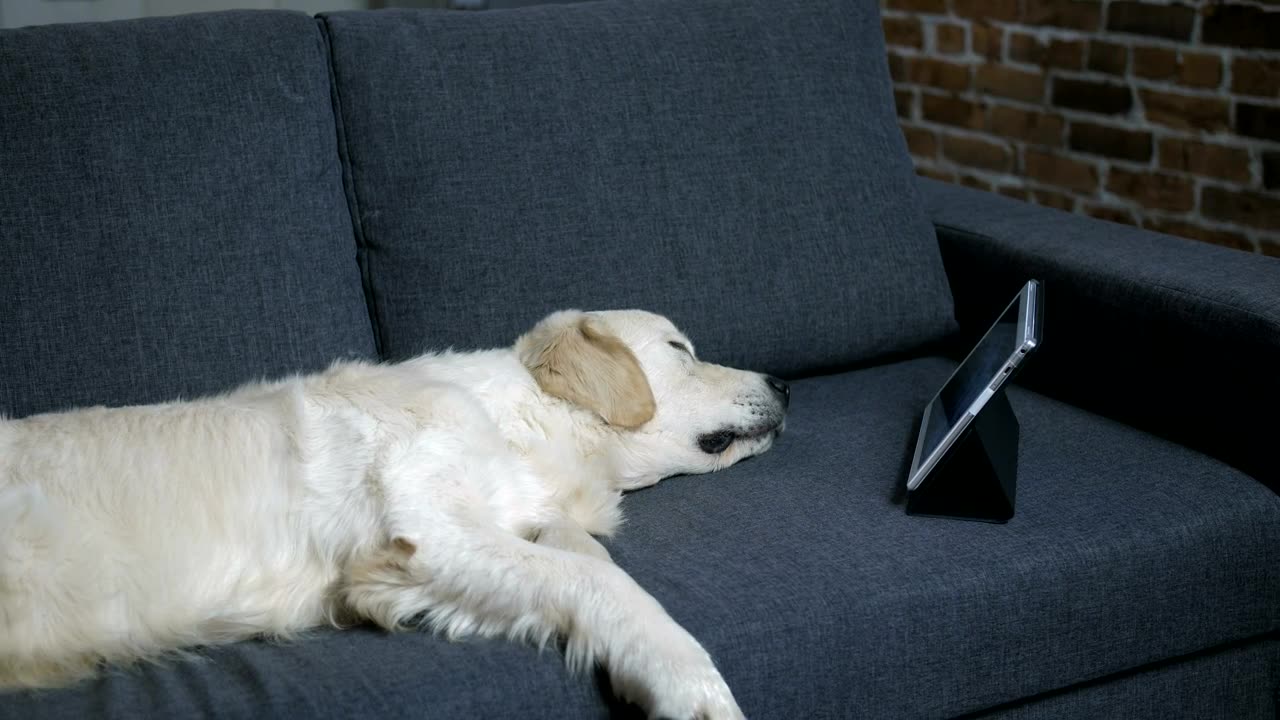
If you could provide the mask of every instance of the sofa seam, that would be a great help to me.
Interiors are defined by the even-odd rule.
[[[1192,662],[1235,650],[1246,649],[1273,641],[1280,641],[1280,630],[1271,630],[1254,635],[1223,641],[1198,649],[1096,676],[1045,691],[1038,692],[971,711],[964,711],[960,715],[952,716],[952,720],[977,720],[992,713],[1016,709],[1029,704],[1067,695],[1074,692],[1129,679],[1144,673],[1157,671],[1187,662]]]
[[[1131,280],[1121,276],[1112,276],[1117,281],[1136,289],[1157,288],[1224,309],[1237,312],[1260,322],[1265,326],[1275,326],[1280,328],[1280,321],[1252,309],[1243,307],[1187,290],[1170,286],[1160,282]],[[937,230],[1008,248],[1009,253],[1022,258],[1033,258],[1040,257],[1023,249],[1011,247],[993,235],[937,221],[932,221]]]
[[[375,352],[380,360],[384,357],[385,342],[380,320],[381,315],[377,293],[373,283],[369,257],[370,249],[367,231],[363,224],[360,211],[362,204],[356,184],[343,104],[337,78],[332,29],[327,15],[322,14],[315,17],[323,43],[330,88],[331,106],[334,116],[335,140],[341,171],[344,195],[352,225],[352,229],[356,244],[356,262],[360,274],[362,291],[373,337]]]

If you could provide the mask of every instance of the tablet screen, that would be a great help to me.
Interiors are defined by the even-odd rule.
[[[926,422],[923,440],[918,456],[918,462],[923,463],[941,444],[952,427],[956,425],[995,377],[1005,363],[1020,349],[1019,326],[1020,297],[1012,303],[964,361],[925,411]]]

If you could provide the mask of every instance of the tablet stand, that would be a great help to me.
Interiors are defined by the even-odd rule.
[[[1019,435],[1019,424],[1003,389],[993,395],[974,420],[920,487],[908,493],[906,512],[911,515],[941,517],[999,523],[1007,522],[1014,515]]]

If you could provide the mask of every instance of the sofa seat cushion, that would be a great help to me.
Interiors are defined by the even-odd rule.
[[[1275,693],[1280,675],[1280,638],[1274,636],[1225,646],[1170,662],[1162,662],[1117,675],[966,716],[966,720],[1096,720],[1102,718],[1123,718],[1127,720],[1169,720],[1175,718],[1202,720],[1275,720],[1280,699]]]
[[[397,360],[429,348],[506,345],[552,309],[640,307],[667,314],[695,338],[704,357],[785,375],[860,362],[935,340],[953,328],[951,298],[932,227],[923,214],[912,166],[897,124],[876,3],[870,0],[791,3],[773,0],[607,1],[477,13],[410,11],[338,13],[327,17],[344,143],[382,353]]]
[[[242,381],[321,367],[336,358],[375,354],[337,155],[325,44],[315,21],[302,13],[234,12],[108,23],[49,26],[0,31],[0,389],[0,415],[17,416],[87,404],[134,404],[218,391]]]
[[[626,498],[626,524],[609,546],[614,557],[711,651],[749,718],[879,717],[922,718],[955,716],[1274,632],[1280,623],[1280,499],[1254,480],[1208,457],[1018,388],[1010,398],[1023,426],[1017,515],[1005,526],[906,516],[900,499],[915,416],[954,364],[942,359],[924,359],[795,383],[787,433],[773,451],[715,475],[674,478]],[[559,655],[499,641],[446,642],[427,635],[329,630],[281,647],[253,641],[211,651],[208,662],[182,662],[121,673],[70,690],[4,697],[0,718],[83,717],[102,709],[115,716],[480,717],[564,718],[604,716],[608,708],[593,681],[567,677]]]

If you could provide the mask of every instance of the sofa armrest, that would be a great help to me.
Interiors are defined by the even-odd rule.
[[[975,339],[1029,277],[1045,283],[1044,343],[1019,380],[1041,393],[1154,433],[1226,461],[1280,492],[1280,283],[1280,261],[1048,209],[987,193],[922,178],[920,184],[927,212],[935,225],[964,343]]]

